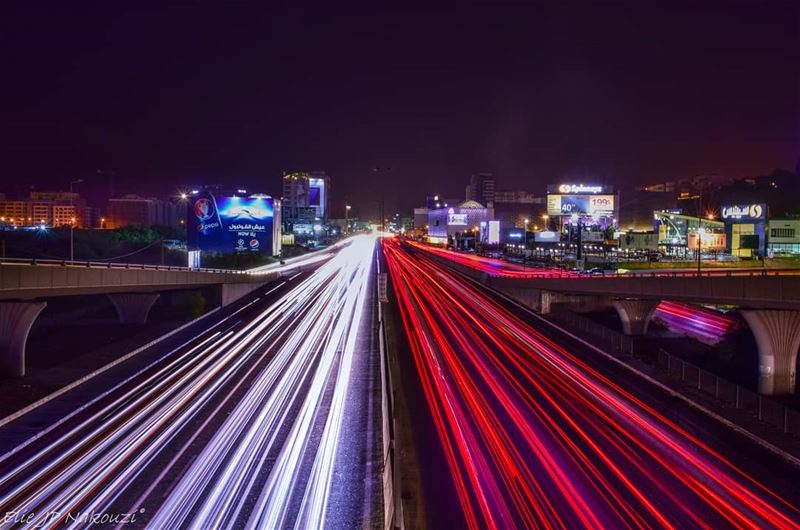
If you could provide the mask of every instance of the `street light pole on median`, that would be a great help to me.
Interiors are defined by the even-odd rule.
[[[70,219],[70,263],[74,263],[74,226],[77,218],[75,214],[74,208],[73,189],[74,184],[82,183],[83,179],[81,178],[70,182],[69,186],[70,196],[70,204],[72,212],[72,215]]]

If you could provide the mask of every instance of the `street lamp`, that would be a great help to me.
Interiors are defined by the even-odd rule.
[[[527,244],[527,227],[529,222],[529,218],[525,218],[524,221],[524,240],[523,261],[526,256]]]
[[[347,204],[346,203],[345,212],[345,229],[344,234],[350,233],[349,232],[349,212],[351,209],[351,205]]]
[[[74,231],[75,217],[72,216],[70,226],[70,263],[74,263]],[[70,198],[70,205],[74,215],[73,184],[83,183],[83,178],[72,181],[71,180],[69,184]]]

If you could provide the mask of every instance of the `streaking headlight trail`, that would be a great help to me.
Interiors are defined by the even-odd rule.
[[[156,367],[143,371],[62,426],[58,437],[46,445],[33,440],[0,458],[0,507],[5,512],[32,514],[27,526],[42,528],[76,528],[86,526],[85,520],[71,518],[70,514],[128,512],[148,505],[146,526],[154,528],[216,528],[267,527],[319,528],[326,525],[334,466],[342,437],[344,410],[348,401],[358,331],[364,319],[371,267],[374,260],[375,236],[358,236],[306,278],[263,310],[253,311],[252,302],[179,348]],[[365,477],[349,476],[363,493]],[[13,521],[0,521],[2,528],[15,526]],[[254,317],[240,318],[245,310],[254,312]],[[238,392],[231,404],[228,392]]]

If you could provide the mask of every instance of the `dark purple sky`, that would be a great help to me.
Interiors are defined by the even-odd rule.
[[[389,210],[421,203],[426,193],[461,194],[470,172],[494,171],[500,188],[520,188],[543,193],[546,184],[567,178],[596,179],[621,185],[708,173],[763,174],[776,167],[793,167],[800,153],[800,2],[720,2],[622,2],[486,3],[463,7],[376,7],[281,8],[268,2],[213,7],[198,6],[152,7],[72,7],[4,9],[0,21],[1,106],[0,111],[0,189],[29,184],[59,188],[71,178],[87,177],[86,188],[107,190],[107,179],[95,176],[96,168],[115,170],[115,192],[173,192],[181,182],[228,183],[279,194],[280,172],[285,169],[325,169],[331,174],[337,203],[347,198],[366,212],[373,211],[383,189]],[[371,167],[392,166],[391,177],[374,177]]]

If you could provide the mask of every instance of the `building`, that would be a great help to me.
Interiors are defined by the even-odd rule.
[[[443,244],[460,248],[466,245],[471,241],[473,245],[477,241],[483,240],[488,242],[490,223],[495,223],[493,208],[486,208],[481,204],[474,201],[466,201],[458,205],[430,210],[428,214],[428,241],[435,244]],[[492,225],[492,233],[496,231],[498,225]]]
[[[313,224],[314,221],[325,222],[329,215],[330,177],[324,172],[317,171],[313,172],[285,172],[283,176],[283,219],[288,225],[301,224]]]
[[[73,225],[80,226],[79,221],[79,216],[77,212],[77,208],[73,205],[57,205],[52,205],[52,226],[56,227]]]
[[[746,258],[761,257],[766,254],[767,212],[767,204],[760,203],[744,204],[721,206],[721,216],[725,225],[725,231],[727,238],[727,250],[731,255]]]
[[[12,225],[24,225],[28,216],[27,211],[27,201],[21,200],[10,200],[6,200],[0,201],[0,220],[1,220]]]
[[[527,219],[530,226],[541,227],[545,229],[549,226],[548,219],[545,214],[546,204],[545,197],[536,197],[532,192],[522,191],[511,191],[499,190],[495,192],[494,212],[496,218],[504,228],[516,227],[525,228],[525,219]]]
[[[789,256],[795,256],[800,255],[800,218],[777,218],[768,220],[768,229],[767,252],[768,256],[772,257]]]
[[[679,258],[690,258],[696,255],[699,240],[702,252],[720,252],[726,250],[726,233],[725,224],[720,221],[689,215],[684,215],[677,211],[659,211],[653,213],[653,226],[658,239],[658,248],[666,254]]]
[[[521,204],[534,204],[542,201],[538,201],[534,194],[535,193],[519,190],[496,190],[494,198],[495,206],[500,203]]]
[[[96,207],[88,206],[84,208],[84,213],[82,218],[84,227],[92,229],[104,228],[101,216],[100,209]]]
[[[493,208],[495,200],[495,180],[493,174],[489,173],[481,173],[471,175],[469,183],[466,188],[466,201],[474,201],[484,205],[488,208]]]
[[[29,198],[16,200],[0,200],[0,220],[18,226],[30,226],[37,225],[54,227],[67,226],[73,226],[82,228],[91,227],[90,220],[91,214],[85,200],[77,193],[67,192],[31,192]]]
[[[620,199],[619,216],[618,226],[624,231],[646,232],[653,230],[653,211],[675,211],[678,207],[678,194],[673,191],[655,191],[639,189],[622,191],[619,195]]]
[[[108,201],[107,215],[105,224],[106,228],[114,229],[128,226],[137,227],[147,227],[155,225],[178,226],[178,217],[177,206],[173,202],[152,198],[147,198],[136,195],[126,195],[119,198],[113,198]]]

